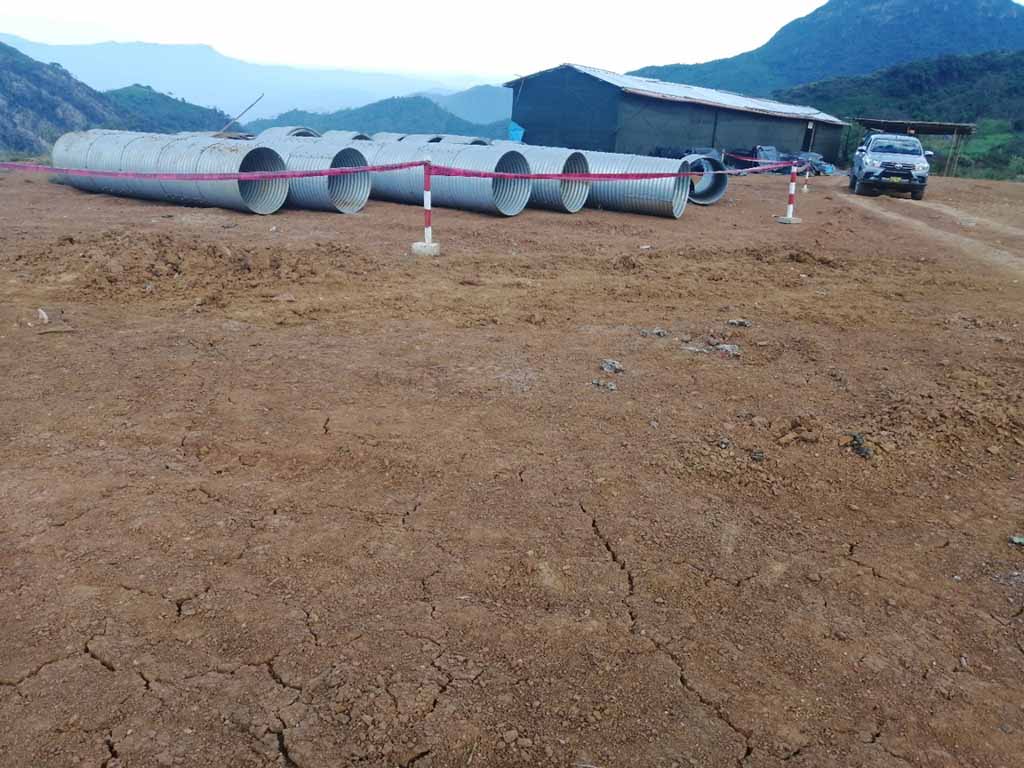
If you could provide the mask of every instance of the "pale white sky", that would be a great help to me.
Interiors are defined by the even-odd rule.
[[[403,0],[309,0],[251,4],[197,0],[152,3],[138,0],[49,0],[41,5],[5,3],[0,12],[0,31],[44,43],[84,43],[108,41],[209,44],[224,54],[252,62],[422,74],[472,74],[483,80],[528,73],[568,61],[622,71],[650,64],[693,63],[733,55],[765,43],[780,26],[823,5],[826,0],[716,0],[712,2],[559,2],[555,0],[520,0],[511,3],[483,0],[409,1]]]

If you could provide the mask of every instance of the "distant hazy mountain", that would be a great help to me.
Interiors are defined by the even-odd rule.
[[[482,136],[488,138],[507,138],[507,119],[489,124],[478,124],[467,121],[452,114],[427,97],[414,96],[388,99],[358,108],[340,110],[329,114],[292,110],[274,118],[254,121],[246,126],[247,130],[257,133],[271,126],[286,125],[301,125],[323,132],[329,130],[355,130],[370,134],[382,131],[409,133],[445,133]]]
[[[143,82],[160,91],[198,104],[213,105],[234,115],[241,111],[262,92],[266,97],[245,117],[249,119],[271,116],[292,108],[323,110],[363,105],[386,97],[444,88],[446,84],[433,79],[329,69],[310,69],[254,64],[225,56],[206,45],[171,45],[140,43],[103,43],[84,45],[50,45],[31,42],[15,36],[0,34],[1,41],[40,61],[59,63],[74,76],[96,90],[107,91]]]
[[[452,94],[442,95],[430,93],[424,94],[456,116],[471,122],[484,124],[510,119],[512,111],[512,89],[491,85],[482,85]]]
[[[888,66],[950,54],[970,54],[998,50],[1024,50],[1024,8],[1010,0],[832,0],[817,10],[782,27],[764,47],[732,57],[695,65],[676,64],[643,68],[629,74],[767,96],[771,91],[839,76],[865,74]]]

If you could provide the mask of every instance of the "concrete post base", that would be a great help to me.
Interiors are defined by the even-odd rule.
[[[440,256],[441,250],[440,244],[435,242],[431,243],[421,242],[412,244],[411,251],[412,255],[418,257],[424,256],[435,257]]]
[[[781,216],[776,218],[776,222],[783,224],[798,224],[802,223],[802,219],[798,217],[791,217]]]

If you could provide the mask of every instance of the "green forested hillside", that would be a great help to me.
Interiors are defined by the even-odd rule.
[[[196,131],[219,131],[231,120],[230,116],[218,109],[201,107],[156,91],[150,87],[136,84],[131,86],[106,92],[106,96],[125,116],[125,126],[134,130],[161,132]]]
[[[108,128],[160,132],[220,130],[230,118],[221,111],[197,106],[138,85],[102,94],[80,82],[58,65],[41,63],[4,44],[0,44],[0,154],[6,157],[47,155],[53,142],[64,132],[94,128]]]
[[[1024,51],[1013,53],[989,53],[972,56],[950,56],[893,67],[866,76],[837,78],[777,92],[775,97],[788,102],[808,104],[848,119],[866,117],[948,122],[978,122],[978,132],[967,144],[961,169],[964,173],[1013,179],[1024,172]],[[939,151],[945,150],[944,142],[932,140],[931,145]]]
[[[370,134],[382,131],[412,133],[448,133],[480,136],[490,138],[505,138],[507,133],[507,120],[484,125],[469,122],[454,115],[426,97],[403,97],[384,100],[358,108],[341,110],[327,114],[293,110],[272,119],[254,121],[245,127],[256,134],[268,127],[283,125],[302,125],[323,132],[327,130],[355,130]]]
[[[40,63],[8,46],[0,44],[0,152],[10,156],[46,154],[54,140],[66,131],[105,126],[116,127],[122,117],[115,106],[103,95],[79,82],[58,65]]]
[[[971,54],[997,50],[1024,50],[1024,8],[1011,0],[832,0],[813,12],[782,27],[765,46],[733,57],[694,65],[677,64],[646,67],[631,73],[670,81],[731,90],[752,95],[769,95],[772,91],[839,76],[864,74],[889,66],[951,54]]]
[[[792,103],[809,104],[831,113],[847,117],[866,116],[881,118],[901,118],[958,122],[973,122],[983,117],[1014,119],[1024,119],[1024,51],[1013,53],[988,53],[972,56],[949,56],[888,68],[866,76],[837,78],[776,92],[775,97]]]

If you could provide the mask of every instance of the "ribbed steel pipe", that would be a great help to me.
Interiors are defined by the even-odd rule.
[[[600,181],[592,182],[587,206],[597,208],[676,218],[681,217],[685,209],[689,193],[690,179],[686,175],[674,178],[648,180]],[[583,151],[590,165],[590,172],[595,174],[614,173],[688,173],[690,169],[689,163],[682,160],[603,152]]]
[[[591,183],[586,181],[562,180],[533,180],[529,206],[574,214],[584,207],[590,193]],[[586,157],[582,152],[564,148],[545,147],[516,144],[516,151],[523,155],[529,163],[532,173],[541,174],[585,174],[590,172],[590,167]],[[500,143],[500,148],[508,150],[510,143]]]
[[[370,165],[383,165],[425,160],[429,159],[433,164],[469,170],[521,174],[530,174],[530,164],[520,152],[500,148],[438,143],[423,145],[411,145],[404,142],[379,144],[374,156],[367,155]],[[432,203],[438,206],[478,211],[512,217],[522,211],[531,196],[532,184],[529,179],[502,179],[436,176],[432,180]],[[401,171],[373,173],[371,196],[376,199],[412,204],[421,204],[423,195],[423,173],[421,167]]]
[[[262,141],[270,141],[275,139],[293,137],[317,138],[322,135],[313,129],[302,126],[277,126],[268,128],[261,132],[256,138]]]
[[[408,134],[389,132],[380,132],[372,134],[371,139],[376,142],[397,142],[402,140]]]
[[[54,166],[60,168],[78,168],[82,166],[92,144],[101,136],[107,134],[116,134],[120,132],[98,129],[88,131],[68,133],[61,136],[54,145],[51,155]],[[76,182],[72,184],[71,177],[65,176],[58,177],[61,182],[83,190],[95,192],[101,191],[98,187],[96,177],[77,177]]]
[[[689,200],[695,204],[704,206],[711,205],[720,201],[727,191],[728,183],[728,176],[721,172],[725,170],[724,162],[714,157],[694,154],[682,158],[691,165],[691,172],[703,174],[691,177],[691,183],[689,193]]]
[[[370,194],[371,180],[368,171],[337,176],[290,179],[286,205],[295,208],[356,213],[364,207]],[[352,147],[341,147],[328,136],[321,138],[278,138],[270,140],[258,140],[259,144],[270,147],[282,157],[289,171],[312,171],[333,168],[346,168],[365,167],[367,163],[365,156],[358,150]]]
[[[490,146],[492,141],[483,137],[447,134],[442,134],[441,143],[452,144],[461,144],[479,146]]]
[[[438,176],[432,182],[433,200],[437,205],[509,216],[517,215],[525,208],[532,194],[532,181],[528,179],[474,178],[451,176]],[[479,146],[440,143],[421,148],[432,163],[460,169],[515,174],[531,174],[531,168],[527,159],[519,151]]]
[[[369,141],[372,139],[369,135],[354,131],[330,130],[323,134],[322,138],[329,139],[340,142],[349,141]]]
[[[399,141],[410,143],[438,143],[468,145],[483,146],[490,146],[492,141],[479,137],[450,134],[412,134],[404,137]]]
[[[382,172],[371,172],[371,199],[410,204],[423,204],[423,171],[419,166],[407,169]],[[370,166],[385,165],[419,161],[423,159],[419,145],[391,141],[382,143],[374,141],[367,143],[361,142],[359,148],[365,156]]]
[[[54,144],[53,157],[59,167],[153,173],[236,173],[285,170],[285,163],[277,153],[252,141],[215,139],[203,136],[145,134],[129,132],[91,132],[65,134]],[[251,181],[161,181],[149,179],[104,179],[76,176],[63,176],[62,181],[77,188],[135,197],[165,200],[188,205],[208,205],[266,214],[278,210],[286,201],[288,186],[286,179]]]
[[[411,135],[406,135],[396,141],[411,144],[419,144],[438,143],[442,142],[444,137],[442,135],[434,134],[409,134]]]

